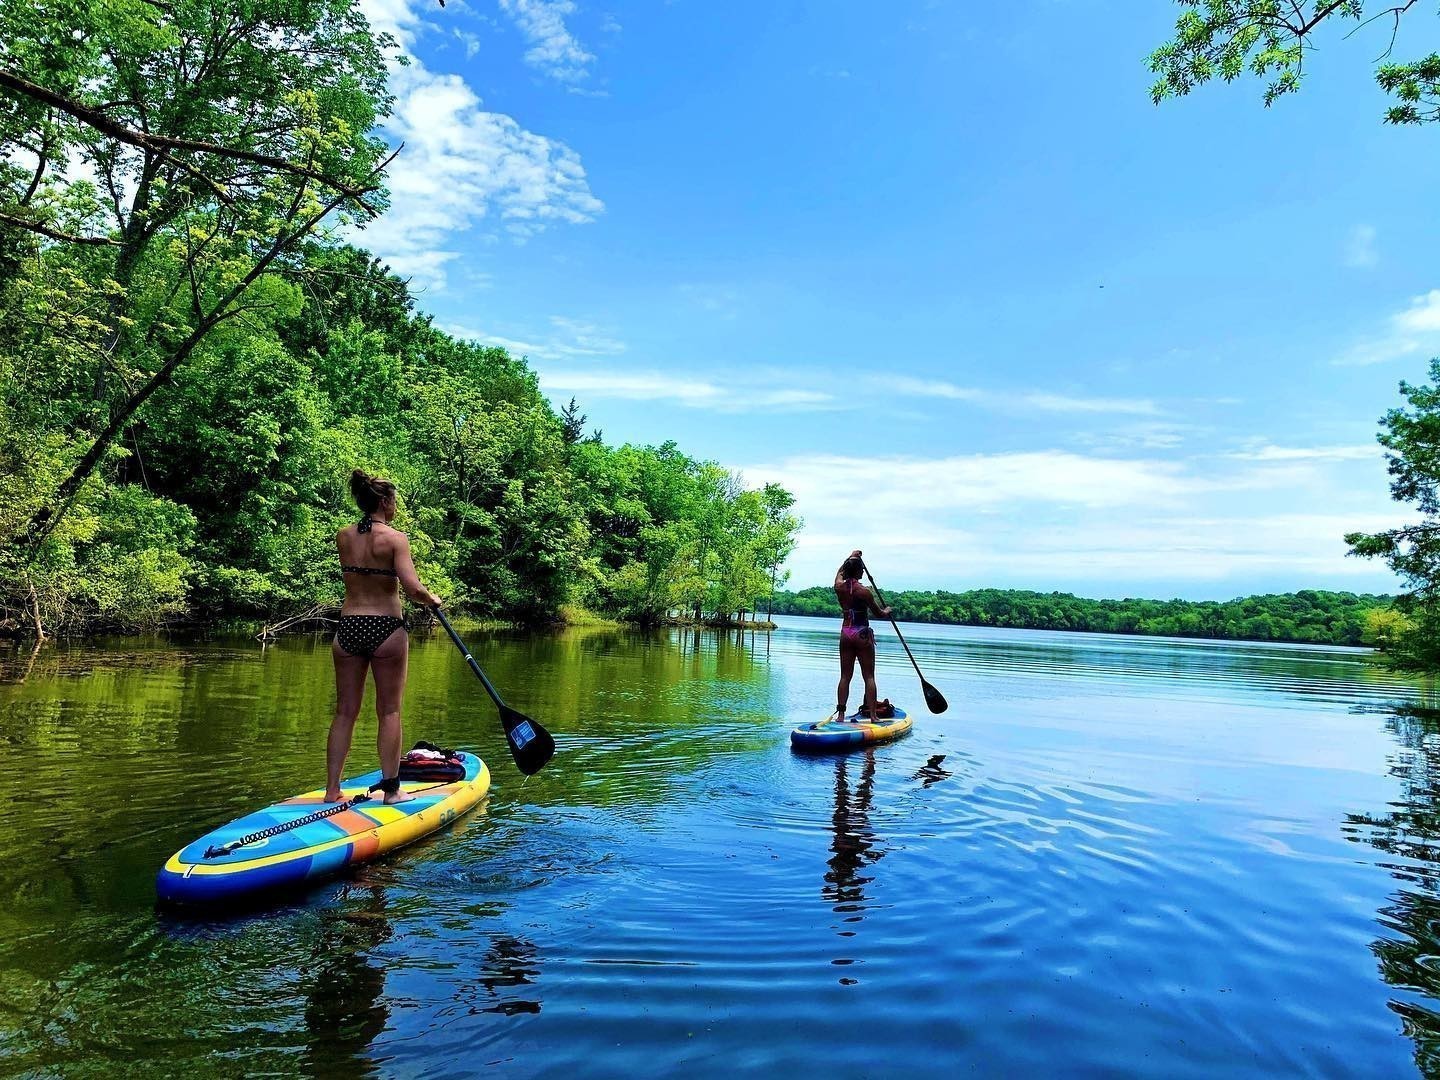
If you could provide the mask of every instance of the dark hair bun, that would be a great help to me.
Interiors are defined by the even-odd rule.
[[[358,468],[352,471],[350,482],[350,491],[357,505],[362,512],[368,515],[378,510],[385,499],[395,495],[396,489],[392,482],[373,476]]]

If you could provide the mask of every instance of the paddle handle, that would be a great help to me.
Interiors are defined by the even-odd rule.
[[[904,638],[892,613],[888,618],[896,632],[899,639],[923,684],[924,679],[920,669]],[[883,596],[866,565],[862,561],[862,566],[870,585],[882,607],[886,606]]]
[[[478,678],[493,701],[503,712],[507,707],[473,656],[470,651],[437,604],[430,609],[439,621],[471,669]]]

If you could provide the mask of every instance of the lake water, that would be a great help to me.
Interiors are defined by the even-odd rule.
[[[0,656],[0,776],[0,1075],[617,1076],[1212,1075],[1440,1076],[1440,719],[1426,685],[1382,671],[1358,650],[913,626],[906,633],[926,675],[951,701],[947,715],[925,715],[915,678],[889,627],[880,628],[880,692],[918,714],[914,734],[893,744],[839,756],[793,755],[786,733],[834,701],[835,622],[787,617],[772,635],[574,630],[555,635],[470,634],[476,656],[508,699],[557,735],[556,759],[527,783],[509,762],[492,706],[443,636],[414,642],[406,736],[477,749],[495,772],[489,803],[453,828],[348,877],[245,916],[186,920],[154,910],[153,873],[172,851],[217,823],[320,782],[333,687],[327,642],[301,637],[263,650],[243,639],[190,645],[124,641]],[[352,773],[374,766],[369,705],[357,733]]]

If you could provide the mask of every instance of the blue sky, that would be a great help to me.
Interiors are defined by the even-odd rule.
[[[363,0],[374,24],[395,34],[412,61],[391,79],[398,105],[387,134],[407,145],[392,175],[392,212],[361,238],[411,281],[441,327],[527,355],[557,405],[573,395],[610,442],[677,440],[686,451],[795,490],[807,525],[791,565],[794,586],[825,582],[849,548],[864,548],[882,584],[895,588],[1033,587],[1102,595],[1216,597],[1307,587],[1389,590],[1397,584],[1382,565],[1345,558],[1342,533],[1399,524],[1405,510],[1390,502],[1375,422],[1440,349],[1440,295],[1432,185],[1440,132],[1385,127],[1371,63],[1389,36],[1383,27],[1322,38],[1301,94],[1266,110],[1254,81],[1214,87],[1155,108],[1143,57],[1169,35],[1178,7],[1164,2],[1041,0],[1014,5],[463,0]],[[1434,49],[1413,17],[1396,45],[1402,59]]]

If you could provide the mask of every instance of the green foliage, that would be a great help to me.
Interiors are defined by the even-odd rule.
[[[377,174],[388,147],[373,132],[390,105],[386,88],[388,39],[372,35],[359,9],[348,0],[256,0],[240,5],[194,0],[158,5],[146,0],[41,0],[0,6],[0,264],[16,292],[4,306],[6,346],[38,345],[52,383],[46,396],[29,387],[29,402],[44,402],[80,452],[41,495],[21,539],[31,547],[45,538],[120,444],[133,439],[142,406],[240,316],[264,323],[299,307],[296,289],[277,278],[304,262],[300,244],[331,213],[345,220],[380,211],[386,199]]]
[[[1376,608],[1365,613],[1363,641],[1381,650],[1388,650],[1400,643],[1413,628],[1413,624],[1402,611],[1392,608]]]
[[[1386,449],[1391,495],[1397,502],[1413,504],[1419,518],[1409,524],[1376,534],[1350,533],[1345,538],[1355,556],[1383,559],[1411,589],[1396,604],[1409,623],[1389,646],[1390,659],[1401,667],[1420,670],[1440,670],[1440,357],[1430,363],[1431,385],[1399,384],[1406,406],[1389,411],[1382,419],[1378,442]]]
[[[1022,629],[1059,630],[1268,641],[1295,641],[1357,646],[1365,641],[1366,628],[1375,613],[1389,614],[1389,597],[1311,590],[1288,594],[1253,596],[1225,602],[1084,599],[1068,593],[983,589],[959,593],[910,591],[885,594],[897,620]],[[775,596],[776,613],[838,617],[838,607],[832,586],[821,586]]]
[[[1402,18],[1419,4],[1368,4],[1363,0],[1313,0],[1308,5],[1290,0],[1176,0],[1185,9],[1177,19],[1174,38],[1157,48],[1148,58],[1149,68],[1159,76],[1150,91],[1156,104],[1167,98],[1185,96],[1197,87],[1218,78],[1228,83],[1246,74],[1268,80],[1263,100],[1267,106],[1300,88],[1306,54],[1314,49],[1314,34],[1326,22],[1354,23],[1345,36],[1367,22],[1378,22],[1393,44]],[[1440,55],[1432,54],[1420,60],[1406,63],[1382,63],[1376,70],[1376,83],[1398,101],[1385,112],[1386,121],[1397,124],[1430,122],[1440,118]],[[1380,59],[1387,61],[1390,47]]]
[[[1400,103],[1387,110],[1386,119],[1392,123],[1399,124],[1432,122],[1440,118],[1440,54],[1432,54],[1421,60],[1404,64],[1385,64],[1377,71],[1377,81],[1382,88],[1396,97]]]
[[[700,462],[681,453],[672,441],[657,448],[627,446],[611,451],[598,441],[588,439],[572,447],[572,460],[586,492],[588,524],[593,539],[591,596],[598,607],[642,623],[658,622],[674,612],[726,621],[738,618],[771,593],[781,565],[792,549],[801,522],[789,512],[794,497],[774,484],[759,490],[746,490],[740,477],[713,463]]]

